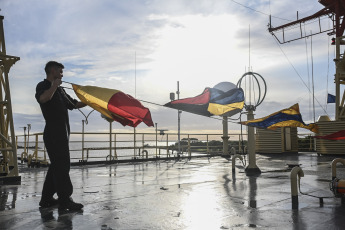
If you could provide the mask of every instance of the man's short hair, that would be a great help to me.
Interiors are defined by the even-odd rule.
[[[64,65],[58,62],[54,61],[50,61],[46,64],[45,69],[46,74],[49,74],[50,72],[53,67],[56,67],[64,69]]]

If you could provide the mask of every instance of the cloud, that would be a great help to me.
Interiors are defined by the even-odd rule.
[[[64,80],[73,83],[119,89],[140,99],[160,104],[169,102],[169,92],[176,92],[177,81],[180,82],[181,98],[199,95],[205,87],[212,87],[219,82],[226,81],[236,83],[249,67],[266,79],[268,90],[265,100],[258,108],[256,112],[258,116],[290,106],[297,102],[302,103],[301,108],[308,108],[310,93],[301,80],[307,82],[311,72],[310,64],[311,39],[301,40],[282,45],[278,44],[268,30],[269,14],[273,14],[272,25],[276,26],[296,19],[296,9],[300,18],[315,13],[323,7],[321,4],[296,1],[234,1],[184,0],[116,1],[106,0],[96,1],[86,0],[18,1],[3,0],[1,7],[5,17],[4,21],[7,53],[22,58],[12,68],[10,74],[11,93],[14,113],[35,117],[40,115],[39,106],[34,97],[36,84],[45,77],[44,66],[47,61],[56,60],[65,64]],[[313,37],[313,52],[316,95],[319,101],[323,101],[326,82],[333,85],[333,77],[325,78],[334,74],[333,53],[332,47],[328,47],[329,37],[325,34]],[[220,127],[218,120],[207,118],[195,118],[195,115],[183,113],[184,130],[199,129],[211,130]],[[176,129],[176,113],[168,109],[150,104],[146,104],[152,111],[154,121],[169,129]],[[72,112],[71,121],[76,129],[80,128],[78,112]],[[96,123],[104,124],[92,113],[90,125],[95,123],[94,129],[100,128]],[[16,116],[17,123],[26,123],[27,116]],[[238,125],[233,124],[230,129],[239,129]],[[323,114],[318,105],[317,113]],[[305,27],[306,32],[312,27]],[[250,51],[249,48],[249,31],[250,33]],[[330,62],[331,70],[327,70]],[[329,105],[328,112],[333,108]],[[74,91],[68,91],[72,96]]]

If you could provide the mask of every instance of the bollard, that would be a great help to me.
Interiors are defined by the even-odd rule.
[[[303,171],[299,166],[295,166],[291,171],[290,177],[291,183],[291,189],[292,205],[292,209],[298,209],[298,192],[297,175],[299,180],[300,180],[300,178],[304,176],[304,172]]]
[[[242,162],[243,158],[241,155],[235,154],[232,159],[232,172],[235,172],[235,164],[236,158],[240,159]]]

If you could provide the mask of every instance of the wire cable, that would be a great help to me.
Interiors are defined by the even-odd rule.
[[[271,15],[264,12],[260,11],[245,5],[234,0],[231,0],[232,2],[241,6],[248,9],[260,14],[267,15],[265,16],[269,16]],[[270,17],[276,18],[282,20],[289,21],[293,21],[291,20],[290,20],[282,18],[276,16],[272,16]]]
[[[310,89],[306,83],[305,82],[300,75],[297,70],[291,62],[281,47],[278,42],[274,39],[279,48],[293,69],[304,85],[308,90],[310,94],[312,93]],[[317,102],[319,105],[328,116],[329,116],[327,112],[316,97],[313,98],[317,101]]]

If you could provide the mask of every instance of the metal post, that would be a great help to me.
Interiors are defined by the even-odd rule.
[[[110,141],[109,145],[110,145],[109,153],[110,161],[112,161],[112,150],[111,152],[112,146],[112,122],[109,122],[110,136],[109,134]]]
[[[228,133],[228,118],[227,116],[223,116],[223,137],[222,135],[223,143],[223,155],[227,155],[229,154],[228,149],[228,142],[229,138]]]
[[[180,119],[182,111],[178,110],[178,154],[176,155],[180,156],[181,151],[180,138]],[[179,81],[177,81],[177,98],[179,101],[180,96],[179,98],[180,93],[179,88]]]
[[[82,120],[82,162],[84,162],[84,122],[86,121]]]
[[[209,150],[209,137],[207,133],[206,137],[207,141],[206,145],[207,143],[207,153],[209,154],[210,153]]]
[[[134,128],[134,159],[136,159],[136,128]]]
[[[245,171],[247,175],[257,175],[261,174],[261,171],[256,164],[255,144],[255,132],[254,127],[248,126],[248,146],[249,162],[248,166]],[[254,113],[253,115],[254,107],[255,106],[248,106],[247,109],[248,113],[247,114],[247,120],[253,120],[254,118]]]
[[[191,156],[191,151],[190,138],[189,133],[188,136],[188,153],[189,159]]]
[[[169,147],[168,138],[169,140],[168,134],[165,135],[167,136],[166,143],[166,147],[167,155],[167,159],[169,156]]]
[[[157,123],[155,123],[156,131],[156,146],[155,148],[156,152],[155,150],[156,154],[156,159],[157,157],[157,153],[158,139],[158,130]]]
[[[26,140],[27,142],[26,137],[26,127],[22,127],[24,128],[24,152],[28,153],[27,152],[27,143]]]
[[[115,132],[114,137],[114,155],[116,160],[118,160],[118,158],[116,148],[117,144],[116,146],[117,136]]]
[[[339,111],[340,99],[340,72],[338,68],[337,67],[337,62],[341,61],[340,60],[340,43],[341,37],[336,37],[335,41],[336,55],[335,59],[336,63],[335,83],[335,92],[336,96],[335,107],[335,120],[338,121],[339,117],[340,109]],[[335,21],[338,23],[338,20]]]
[[[38,134],[35,134],[35,152],[34,153],[36,157],[36,160],[38,160]]]
[[[6,52],[5,39],[3,23],[4,17],[0,15],[0,145],[2,149],[0,152],[0,157],[2,154],[3,165],[4,169],[0,169],[0,170],[6,174],[0,176],[0,183],[5,184],[9,182],[17,182],[21,180],[18,169],[18,162],[16,141],[16,137],[14,129],[11,96],[10,92],[9,75],[10,68],[21,58],[7,55]]]
[[[27,124],[28,128],[27,126],[28,130],[28,134],[27,143],[27,154],[29,152],[29,148],[30,148],[29,144],[29,140],[30,134],[31,124]]]
[[[144,135],[145,135],[143,132],[142,137],[142,152],[141,152],[143,155],[145,146],[145,142],[144,139],[145,141],[144,137],[145,139]]]

